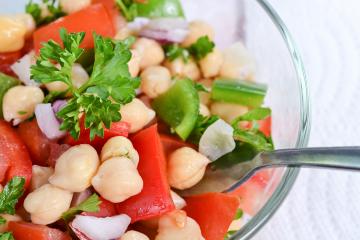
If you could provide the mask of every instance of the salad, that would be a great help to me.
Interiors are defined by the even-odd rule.
[[[31,1],[25,6],[25,14],[0,17],[0,240],[62,240],[69,239],[92,240],[144,240],[148,239],[163,240],[218,240],[227,239],[255,213],[265,188],[272,175],[272,170],[261,171],[233,192],[227,193],[210,192],[186,197],[183,192],[196,188],[206,174],[217,169],[229,168],[235,164],[252,159],[258,152],[274,148],[271,136],[271,110],[263,106],[267,86],[256,82],[254,60],[242,42],[237,42],[225,49],[219,49],[214,42],[214,28],[201,20],[187,21],[180,0],[43,0],[40,4]]]

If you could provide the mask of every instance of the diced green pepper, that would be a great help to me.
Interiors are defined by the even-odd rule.
[[[181,139],[186,140],[191,133],[197,121],[199,113],[199,96],[197,90],[196,90],[192,81],[188,79],[182,80],[177,80],[171,88],[166,92],[158,97],[153,101],[152,105],[154,109],[160,118],[166,123],[171,126],[180,137]]]
[[[148,0],[148,2],[144,4],[137,3],[137,10],[138,16],[146,17],[150,18],[167,17],[184,17],[184,13],[182,7],[182,6],[179,0]]]
[[[3,117],[2,107],[3,99],[3,98],[5,94],[10,88],[15,86],[19,84],[21,82],[15,78],[12,77],[7,75],[0,72],[0,119],[4,118]]]
[[[248,82],[249,81],[231,80],[227,80],[219,79],[214,81],[211,94],[211,99],[215,101],[220,101],[232,103],[239,104],[251,107],[258,107],[262,105],[267,91],[267,86],[263,84]]]

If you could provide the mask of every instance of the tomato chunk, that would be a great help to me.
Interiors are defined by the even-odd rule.
[[[141,131],[130,139],[139,154],[140,158],[138,170],[143,180],[144,184],[143,188],[140,194],[136,195],[121,203],[115,205],[119,214],[124,213],[131,217],[133,223],[134,222],[157,216],[175,209],[175,207],[170,194],[170,189],[166,175],[166,163],[161,142],[160,137],[157,131],[157,124]]]
[[[25,184],[25,189],[29,186],[31,178],[32,172],[32,164],[30,156],[26,147],[24,143],[13,128],[8,123],[4,121],[0,121],[0,165],[9,163],[9,167],[6,173],[6,179],[9,180],[15,176],[24,177],[26,181]],[[4,173],[0,173],[0,177],[1,175]]]
[[[104,138],[96,137],[95,137],[93,141],[90,141],[90,131],[89,129],[85,129],[84,124],[84,120],[81,120],[80,124],[81,126],[80,135],[78,140],[76,140],[69,135],[65,138],[64,143],[74,146],[74,145],[85,144],[91,144],[96,150],[101,151],[102,146],[106,143],[107,140],[113,137],[118,136],[122,136],[127,137],[130,130],[130,124],[126,122],[121,122],[123,121],[112,123],[110,129],[104,129]]]
[[[33,33],[35,51],[38,52],[41,47],[41,44],[50,40],[51,39],[56,42],[61,43],[59,32],[60,28],[66,28],[68,32],[85,32],[86,35],[81,45],[82,48],[91,48],[94,46],[93,35],[92,37],[93,32],[103,36],[112,37],[115,35],[115,31],[112,20],[111,20],[108,12],[103,4],[94,4],[84,9],[59,19],[56,21],[38,29]]]
[[[14,63],[20,58],[22,54],[21,50],[18,50],[20,51],[5,53],[0,53],[0,72],[2,72],[8,75],[12,76],[16,76],[12,70],[11,70],[10,66]]]
[[[34,224],[25,222],[9,222],[9,229],[13,234],[16,240],[71,240],[70,236],[60,230],[47,227],[48,226]]]
[[[101,203],[99,206],[100,209],[99,212],[83,212],[82,214],[86,216],[103,217],[110,217],[116,215],[117,213],[115,206],[115,204],[100,197]]]
[[[165,156],[167,156],[176,150],[176,149],[184,147],[189,147],[194,148],[194,146],[188,143],[183,141],[180,139],[176,137],[171,136],[164,134],[160,134],[161,142],[164,150]]]
[[[117,30],[118,29],[122,27],[126,26],[127,22],[120,14],[120,12],[114,0],[94,0],[91,2],[95,4],[98,3],[102,3],[107,10],[113,22],[113,23]]]
[[[50,147],[51,141],[43,134],[38,125],[36,119],[24,122],[20,124],[17,132],[29,151],[33,164],[44,166],[48,166],[48,160],[50,153]]]
[[[207,240],[223,240],[226,233],[227,233],[228,229],[236,214],[236,212],[239,206],[239,200],[237,197],[228,195],[223,193],[208,193],[199,195],[185,198],[187,205],[184,210],[186,211],[188,216],[194,219],[199,225],[201,229],[203,237]]]

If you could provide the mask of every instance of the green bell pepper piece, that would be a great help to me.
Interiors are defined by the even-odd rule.
[[[211,95],[211,99],[215,101],[219,101],[232,103],[239,104],[247,106],[256,108],[262,105],[267,91],[267,86],[263,84],[248,82],[249,81],[231,80],[227,80],[219,79],[214,81],[212,88]]]
[[[150,18],[169,17],[180,17],[184,18],[184,12],[182,8],[182,6],[179,0],[149,0],[147,3],[143,4],[138,3],[137,6],[137,10],[138,16],[146,17]]]
[[[18,79],[17,79],[7,75],[0,72],[0,119],[4,118],[3,117],[2,107],[3,99],[3,98],[6,92],[11,88],[21,83],[20,82]]]
[[[186,140],[191,133],[197,121],[199,113],[199,96],[197,90],[196,90],[192,81],[188,79],[182,80],[177,80],[171,88],[166,92],[158,97],[153,101],[152,105],[154,109],[160,118],[166,123],[172,127],[182,140]]]

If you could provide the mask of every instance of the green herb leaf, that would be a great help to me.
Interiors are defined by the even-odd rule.
[[[19,116],[20,115],[24,115],[28,113],[25,111],[18,111]]]
[[[271,138],[266,137],[262,132],[256,129],[235,129],[234,132],[234,139],[243,142],[248,143],[252,145],[259,151],[269,151],[274,149],[274,146],[272,142]]]
[[[232,231],[228,231],[225,236],[224,239],[225,240],[229,240],[233,234],[234,235],[237,231],[235,230],[230,230]]]
[[[197,91],[200,92],[204,92],[208,93],[211,91],[202,84],[195,82],[194,81],[194,85]]]
[[[79,204],[78,206],[74,207],[71,208],[62,214],[62,218],[67,222],[71,221],[74,217],[76,215],[82,212],[97,212],[100,210],[99,205],[101,204],[101,200],[100,200],[98,195],[96,194],[94,194]]]
[[[242,209],[238,209],[235,215],[234,220],[237,220],[242,218],[243,214],[244,214]]]
[[[260,107],[249,111],[243,115],[240,116],[236,118],[232,121],[232,126],[235,127],[237,126],[239,122],[244,121],[253,121],[262,120],[270,116],[271,114],[271,110],[270,108],[266,108]]]
[[[62,10],[59,1],[53,0],[42,0],[42,2],[47,9],[50,14],[47,16],[42,16],[42,10],[40,4],[36,3],[35,3],[31,0],[26,4],[25,8],[25,12],[33,16],[37,26],[39,26],[47,24],[61,17],[66,15]]]
[[[4,213],[11,214],[11,215],[15,214],[15,205],[17,204],[18,200],[23,194],[24,193],[24,189],[25,179],[22,177],[13,177],[5,186],[2,192],[0,192],[0,213]]]
[[[0,236],[0,240],[15,240],[11,232],[3,232],[5,233],[1,233]]]
[[[208,117],[203,116],[199,114],[196,124],[191,133],[188,139],[188,141],[193,142],[191,143],[198,144],[199,142],[201,137],[205,131],[208,127],[219,119],[219,117],[215,115]]]
[[[6,219],[4,217],[0,216],[0,225],[5,224],[6,223]]]
[[[180,57],[182,58],[185,63],[189,61],[190,54],[188,50],[185,48],[181,47],[177,44],[169,44],[164,46],[164,49],[166,57],[171,61],[172,61]]]
[[[135,1],[129,0],[116,0],[116,4],[122,13],[124,17],[125,17],[127,21],[133,21],[135,17],[139,16],[138,15],[137,6],[137,4],[133,2]]]
[[[200,60],[205,57],[208,53],[212,52],[215,46],[214,42],[211,41],[208,36],[204,36],[202,37],[201,37],[194,43],[189,47],[189,51],[195,59],[199,61]]]

